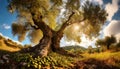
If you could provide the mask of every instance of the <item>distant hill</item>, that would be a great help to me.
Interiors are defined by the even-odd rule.
[[[63,47],[65,50],[76,53],[79,52],[77,53],[82,53],[87,50],[87,48],[80,46],[75,46],[71,45],[73,46],[67,46]]]
[[[79,49],[86,50],[87,48],[80,46],[78,46],[74,45],[76,46],[71,45],[73,46],[68,46],[62,47],[66,50],[72,50],[70,49],[78,50]]]
[[[20,50],[23,46],[22,45],[17,43],[18,42],[15,42],[12,40],[8,38],[3,37],[5,36],[0,35],[0,50],[3,50],[12,52]]]

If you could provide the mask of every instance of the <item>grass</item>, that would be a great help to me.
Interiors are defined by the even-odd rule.
[[[105,60],[109,58],[113,58],[120,59],[120,52],[107,52],[109,51],[105,52],[90,54],[89,53],[81,54],[86,58],[84,59],[91,58],[92,58],[100,60]]]
[[[91,54],[87,54],[89,53],[81,54],[85,57],[84,58],[83,60],[94,59],[99,60],[97,61],[101,61],[107,64],[108,65],[112,65],[116,67],[120,68],[120,51],[118,52],[112,52],[108,51],[106,52],[97,53]]]
[[[9,54],[9,58],[8,56],[9,60],[10,58],[9,63],[5,62],[5,66],[4,65],[5,69],[6,67],[10,68],[11,67],[15,67],[17,65],[21,65],[21,67],[21,69],[23,68],[24,69],[31,68],[35,69],[36,68],[40,69],[41,68],[45,68],[60,69],[60,68],[63,69],[67,69],[65,68],[69,69],[73,68],[74,69],[75,65],[77,68],[77,64],[76,64],[78,61],[78,66],[80,66],[80,68],[82,63],[83,65],[81,66],[85,67],[84,65],[86,65],[88,68],[92,66],[93,65],[94,66],[98,67],[100,64],[101,62],[101,66],[104,66],[102,67],[109,65],[111,66],[112,65],[116,67],[119,67],[120,69],[120,51],[118,52],[110,52],[110,51],[98,53],[93,53],[91,54],[87,53],[86,54],[84,50],[80,48],[78,50],[78,47],[65,47],[70,50],[67,50],[72,53],[77,53],[75,54],[81,55],[84,57],[82,58],[79,56],[75,57],[71,57],[52,52],[53,53],[51,53],[47,56],[42,58],[38,57],[34,58],[32,54],[28,53],[20,54],[22,53],[10,53],[8,52],[12,52],[20,50],[20,48],[18,47],[14,47],[12,46],[17,46],[16,44],[14,45],[12,41],[11,43],[10,40],[6,40],[10,42],[7,43],[5,43],[4,39],[0,39],[0,57],[2,58],[0,58],[2,61],[3,55]],[[4,64],[0,63],[0,67],[4,67],[3,66]],[[86,64],[88,63],[92,63],[92,65],[91,64]],[[94,68],[95,67],[91,68],[94,69]],[[22,65],[20,64],[24,64]],[[103,69],[105,69],[104,67]],[[12,65],[14,66],[11,66]]]
[[[57,53],[51,52],[53,53],[51,53],[47,56],[42,58],[38,57],[35,58],[31,56],[33,55],[28,53],[26,54],[15,53],[8,56],[12,57],[10,58],[12,61],[9,65],[13,63],[13,62],[17,64],[12,64],[14,65],[18,64],[19,65],[22,63],[20,62],[25,63],[27,64],[24,66],[23,65],[20,67],[25,68],[39,68],[37,69],[42,68],[51,68],[55,69],[53,68],[57,69],[61,68],[64,69],[69,68],[67,69],[75,68],[73,67],[77,65],[74,63],[76,63],[80,61],[81,62],[82,62],[82,64],[88,66],[88,69],[90,65],[91,67],[91,65],[84,63],[87,62],[94,62],[92,63],[94,67],[95,63],[96,64],[96,66],[100,64],[99,63],[99,61],[101,62],[105,62],[101,64],[102,66],[102,64],[105,65],[110,65],[110,66],[112,65],[120,68],[120,52],[107,52],[95,53],[91,54],[87,53],[82,54],[83,58],[79,57],[80,56],[76,57],[71,57],[63,55],[61,55]],[[96,59],[91,61],[92,60],[89,59]],[[80,66],[81,63],[80,63],[79,63]],[[97,63],[98,63],[97,65],[96,62]],[[103,69],[105,69],[104,67]]]

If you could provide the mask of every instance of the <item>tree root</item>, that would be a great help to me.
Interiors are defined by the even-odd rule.
[[[78,56],[83,58],[83,56],[81,55],[76,54],[72,53],[71,53],[67,51],[62,48],[58,48],[60,49],[57,49],[54,51],[51,52],[56,52],[56,53],[66,56],[74,57],[78,57]],[[21,49],[23,50],[17,51],[20,53],[35,53],[35,56],[40,56],[34,51],[39,50],[38,46],[34,46],[36,47],[32,47]],[[49,53],[50,53],[50,52],[49,51]]]

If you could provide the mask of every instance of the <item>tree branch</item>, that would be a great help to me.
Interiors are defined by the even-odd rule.
[[[66,27],[73,24],[82,22],[86,19],[84,17],[83,19],[76,22],[70,22],[72,23],[69,22],[71,18],[75,13],[76,12],[72,12],[72,13],[69,17],[67,21],[65,21],[59,31],[57,32],[58,34],[63,32]]]
[[[67,21],[65,21],[60,29],[59,31],[58,29],[58,33],[64,32],[62,31],[69,25],[68,21],[69,22],[71,18],[75,13],[76,12],[72,12],[72,13],[69,17]]]
[[[83,18],[83,19],[76,22],[72,22],[68,24],[68,26],[73,24],[78,23],[85,21],[85,18]]]
[[[54,30],[49,27],[42,19],[42,15],[38,16],[38,18],[40,20],[37,20],[32,17],[33,21],[35,25],[33,26],[32,27],[36,29],[40,29],[43,33],[45,35],[49,35],[50,37],[50,34],[54,33]],[[34,15],[35,14],[31,15],[34,16]],[[37,26],[37,27],[36,28],[36,26]]]
[[[36,30],[40,29],[39,28],[35,26],[31,26],[33,25],[30,26]]]

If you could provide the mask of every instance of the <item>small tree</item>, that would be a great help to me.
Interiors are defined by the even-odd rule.
[[[88,53],[91,53],[89,54],[93,53],[92,46],[88,46]]]
[[[114,44],[115,42],[116,44],[116,38],[113,36],[110,37],[106,36],[104,40],[105,44],[106,45],[108,50],[110,49],[110,45]]]
[[[120,39],[119,41],[116,45],[116,51],[119,51],[120,49]]]
[[[111,37],[107,36],[103,39],[98,39],[96,42],[96,46],[100,45],[101,46],[106,46],[109,51],[110,45],[111,45],[115,43],[116,43],[116,38],[113,36],[109,36]]]
[[[96,42],[96,46],[98,47],[99,46],[105,45],[105,43],[102,39],[98,39]]]
[[[119,42],[115,45],[118,47],[120,47],[120,39]]]

